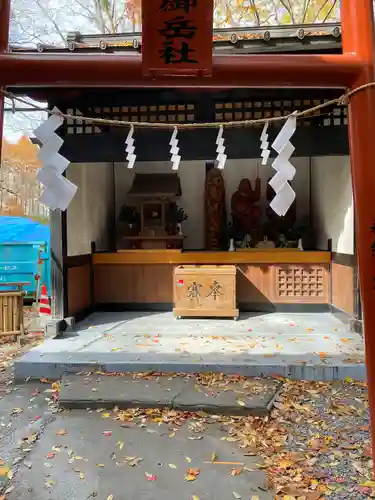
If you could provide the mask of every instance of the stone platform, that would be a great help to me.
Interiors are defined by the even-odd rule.
[[[242,314],[238,321],[222,319],[186,319],[176,320],[170,312],[125,312],[121,313],[95,313],[79,324],[63,338],[47,340],[24,355],[15,363],[15,375],[17,379],[59,378],[65,373],[75,373],[85,371],[124,372],[142,372],[146,371],[195,373],[200,372],[213,372],[234,373],[253,377],[259,376],[280,375],[296,379],[315,380],[337,380],[349,377],[358,380],[365,380],[364,353],[362,337],[348,330],[347,326],[328,313],[310,313],[292,314],[282,313],[260,314]]]
[[[281,387],[281,382],[276,380],[259,379],[231,380],[218,380],[205,386],[194,376],[173,375],[169,376],[151,376],[136,378],[130,375],[107,376],[91,373],[83,375],[63,375],[59,398],[59,404],[61,408],[78,409],[96,408],[109,409],[116,407],[120,409],[135,408],[160,408],[167,407],[183,411],[202,411],[215,414],[266,416],[270,411],[277,394]]]

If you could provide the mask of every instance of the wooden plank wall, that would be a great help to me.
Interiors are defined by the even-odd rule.
[[[92,257],[91,253],[86,255],[72,256],[68,257],[66,265],[67,269],[68,293],[67,299],[68,303],[68,317],[78,317],[90,311],[94,307],[93,298],[93,282],[92,261]]]
[[[356,273],[356,257],[352,255],[337,253],[332,253],[331,275],[332,293],[332,305],[338,309],[353,317],[357,317],[356,304],[356,294],[357,290],[355,277]]]
[[[272,304],[330,304],[330,273],[328,264],[276,264],[274,265],[237,265],[237,301],[245,309],[261,306],[261,309],[272,309]],[[176,265],[170,264],[113,265],[94,265],[95,304],[143,304],[152,305],[163,304],[167,305],[173,303],[173,272]]]

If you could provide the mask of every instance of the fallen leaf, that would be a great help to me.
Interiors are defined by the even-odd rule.
[[[191,440],[199,440],[203,439],[203,436],[189,436],[188,439]]]
[[[242,498],[242,497],[239,493],[233,492],[234,499],[235,498],[238,500]]]
[[[62,436],[67,434],[67,431],[65,429],[61,429],[61,430],[56,431],[56,435],[58,436]]]
[[[244,407],[246,406],[245,402],[239,399],[237,399],[237,404],[240,406]]]
[[[118,441],[117,443],[117,447],[118,446],[121,451],[124,445],[124,442],[122,441]]]
[[[95,465],[100,468],[103,468],[104,466],[104,464],[98,463]]]
[[[146,479],[149,481],[156,481],[156,479],[157,479],[155,475],[151,474],[146,472],[145,475]]]
[[[190,457],[185,457],[185,459],[188,463],[192,463],[190,462],[192,461]]]
[[[167,465],[172,469],[177,469],[177,466],[173,464],[172,465],[171,463]]]
[[[196,477],[197,476],[200,474],[200,469],[196,468],[189,468],[187,471],[188,475],[191,475]]]
[[[192,500],[200,500],[200,499],[197,495],[193,495],[192,498]],[[1,500],[1,497],[0,499]]]
[[[169,436],[170,438],[174,438],[175,436],[175,432],[172,432]]]
[[[112,431],[103,431],[103,434],[108,437],[109,436],[113,435],[112,434]]]
[[[252,495],[250,500],[260,500],[258,495]]]
[[[102,418],[108,418],[112,415],[108,412],[105,412],[102,414]]]
[[[125,460],[129,466],[134,467],[138,465],[143,459],[140,457],[125,457]]]
[[[211,456],[211,461],[212,463],[216,462],[217,456],[215,452],[213,452]]]
[[[14,475],[12,470],[9,470],[7,474],[7,477],[10,481],[13,477],[13,475]]]
[[[5,476],[7,475],[9,471],[9,467],[0,467],[0,476]]]
[[[196,477],[195,475],[187,475],[186,474],[185,479],[186,482],[195,481]]]
[[[51,459],[55,457],[55,453],[51,452],[49,452],[46,457],[48,458],[46,459]]]
[[[46,487],[50,487],[56,485],[56,481],[54,480],[48,480],[44,483]]]
[[[82,481],[85,477],[83,472],[80,472],[79,475],[79,476]]]
[[[240,475],[243,471],[243,469],[241,468],[232,468],[230,474],[231,476],[235,476]]]
[[[360,486],[365,487],[371,487],[371,488],[375,487],[375,481],[374,481],[369,480],[365,482],[360,484]]]
[[[12,485],[10,486],[6,489],[4,493],[6,494],[4,495],[11,493],[14,489],[15,487]],[[2,498],[6,498],[4,497],[6,496],[2,497]]]
[[[111,493],[107,498],[107,500],[113,500],[114,498],[114,497]]]

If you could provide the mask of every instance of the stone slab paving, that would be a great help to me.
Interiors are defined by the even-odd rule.
[[[102,413],[74,410],[69,412],[56,414],[39,440],[35,442],[11,483],[13,490],[5,496],[7,500],[95,500],[106,500],[110,498],[117,500],[191,500],[194,494],[202,500],[229,500],[235,498],[250,499],[253,495],[262,500],[271,500],[274,495],[268,489],[268,483],[265,472],[256,466],[263,461],[260,457],[246,456],[244,451],[234,443],[222,440],[227,434],[221,430],[219,423],[212,422],[202,434],[201,439],[196,439],[197,434],[191,430],[189,420],[181,425],[147,422],[131,422],[124,424]],[[194,480],[187,481],[186,477],[190,468],[200,473]],[[231,469],[238,467],[245,468],[240,475],[231,476]],[[212,463],[212,452],[216,454],[218,463]]]
[[[136,379],[132,376],[109,376],[94,374],[84,375],[65,375],[62,380],[59,403],[61,408],[103,408],[110,409],[116,406],[120,408],[154,408],[169,407],[185,411],[204,411],[208,413],[214,413],[232,415],[268,415],[275,397],[281,386],[281,382],[274,380],[251,380],[239,383],[218,382],[206,388],[193,376],[157,376],[144,379]]]
[[[176,320],[170,312],[127,312],[123,313],[95,313],[79,324],[66,337],[59,339],[50,339],[30,351],[15,364],[16,379],[48,377],[60,378],[62,374],[96,370],[111,372],[155,371],[162,372],[185,372],[189,373],[213,371],[227,373],[236,373],[248,376],[281,375],[297,379],[316,380],[330,380],[350,378],[361,380],[365,379],[364,355],[363,344],[361,336],[348,330],[347,326],[328,313],[290,314],[283,313],[261,314],[242,314],[238,321],[223,319],[186,319]]]

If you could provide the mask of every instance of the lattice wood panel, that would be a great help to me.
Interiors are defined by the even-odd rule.
[[[313,265],[307,265],[303,266],[281,266],[276,269],[276,295],[278,302],[302,302],[309,303],[313,302],[322,303],[327,303],[329,296],[329,271],[325,266]]]
[[[195,104],[160,104],[158,105],[119,106],[109,107],[99,107],[89,108],[82,113],[82,110],[69,108],[66,113],[77,116],[82,116],[82,115],[115,120],[139,122],[157,122],[180,123],[190,123],[195,121]],[[67,127],[66,132],[69,134],[93,134],[102,132],[102,127],[93,125],[78,119],[67,119]]]
[[[289,114],[296,110],[303,110],[314,107],[328,101],[328,99],[305,99],[303,100],[258,101],[224,102],[217,102],[215,105],[215,121],[224,122],[257,119],[284,116]],[[310,126],[314,123],[318,123],[324,126],[330,126],[347,125],[348,121],[347,116],[347,107],[341,107],[329,108],[317,111],[311,115],[317,117],[298,121],[303,126]],[[264,127],[261,123],[258,127]]]

